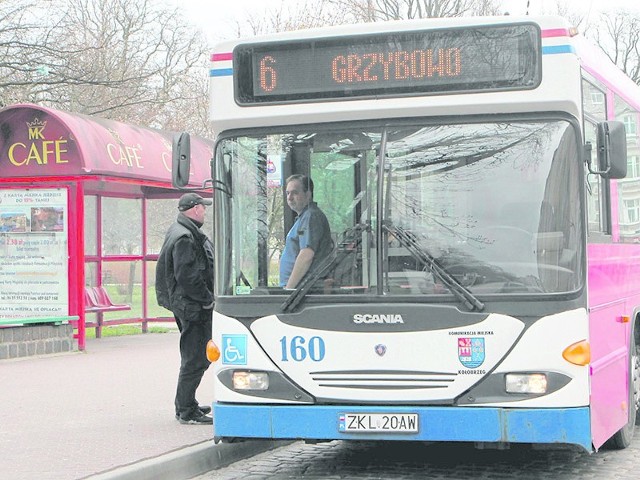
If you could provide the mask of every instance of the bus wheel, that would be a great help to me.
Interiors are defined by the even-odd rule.
[[[621,429],[607,442],[608,446],[617,449],[623,449],[630,445],[634,433],[636,422],[640,423],[640,343],[637,337],[639,331],[634,328],[632,332],[631,341],[629,377],[629,419],[626,425]]]

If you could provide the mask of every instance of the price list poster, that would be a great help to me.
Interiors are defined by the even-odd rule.
[[[11,319],[58,316],[68,316],[68,250],[67,193],[66,189],[0,189],[0,318]]]

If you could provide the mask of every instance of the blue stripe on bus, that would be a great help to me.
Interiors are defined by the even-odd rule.
[[[211,69],[210,72],[210,76],[212,77],[225,76],[230,76],[234,73],[232,68],[226,68],[224,69]]]
[[[542,54],[560,54],[571,53],[575,54],[576,52],[575,48],[571,45],[559,45],[555,46],[548,46],[542,47]]]
[[[589,407],[570,408],[520,409],[497,408],[365,406],[292,405],[284,406],[214,404],[213,412],[215,437],[226,437],[278,439],[340,439],[430,441],[492,442],[535,443],[551,444],[555,443],[576,444],[592,452]],[[345,433],[339,431],[339,416],[345,413],[386,413],[390,414],[417,413],[419,417],[417,433]]]

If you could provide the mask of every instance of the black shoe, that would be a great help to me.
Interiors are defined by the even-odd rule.
[[[192,416],[185,419],[181,417],[177,420],[181,423],[179,424],[202,425],[212,425],[213,421],[212,417],[207,415],[201,415],[197,416]]]
[[[202,406],[202,405],[198,407],[202,415],[206,415],[210,413],[211,411],[212,410],[210,406]],[[178,420],[179,420],[180,417],[178,413],[175,414],[175,419]]]

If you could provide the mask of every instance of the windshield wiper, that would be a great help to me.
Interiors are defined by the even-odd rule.
[[[408,250],[412,257],[417,260],[425,266],[471,311],[476,310],[481,311],[484,309],[484,305],[477,297],[461,284],[440,265],[434,257],[427,252],[420,246],[415,237],[402,228],[391,225],[383,225],[383,229],[393,236]]]
[[[342,239],[338,244],[332,255],[330,255],[311,273],[303,278],[296,288],[287,298],[281,307],[283,314],[291,311],[301,302],[318,279],[333,267],[340,264],[347,256],[353,254],[357,249],[362,239],[362,233],[368,230],[368,225],[362,224],[357,224],[345,232]]]

